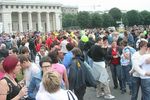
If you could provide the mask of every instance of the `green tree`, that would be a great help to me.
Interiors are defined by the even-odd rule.
[[[129,25],[128,18],[127,20],[127,15],[128,14],[124,13],[122,15],[122,20],[124,25],[127,26]]]
[[[77,15],[75,14],[63,14],[62,17],[62,24],[63,28],[72,27],[73,26],[77,26],[78,25],[77,20]]]
[[[95,28],[102,27],[103,22],[102,17],[101,15],[97,13],[93,13],[92,15],[91,13],[92,21],[92,28]]]
[[[150,25],[150,12],[149,12],[145,10],[141,12],[140,11],[141,20],[142,20],[144,25]]]
[[[115,27],[116,25],[116,21],[120,21],[122,16],[122,14],[120,10],[121,9],[115,8],[111,8],[113,9],[110,9],[109,13],[112,17],[114,21],[113,24]]]
[[[85,11],[81,11],[83,12],[79,12],[77,16],[78,23],[81,28],[90,28],[91,26],[91,18],[89,13]]]
[[[108,27],[113,25],[113,19],[111,15],[106,13],[102,15],[103,21],[103,27]]]
[[[127,17],[129,24],[129,26],[138,25],[140,24],[140,18],[141,20],[139,12],[135,10],[131,10],[127,12]]]

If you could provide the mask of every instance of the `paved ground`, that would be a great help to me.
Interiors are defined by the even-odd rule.
[[[116,98],[112,100],[131,100],[130,97],[131,99],[131,95],[129,95],[129,90],[126,90],[128,91],[124,94],[121,94],[121,92],[119,88],[117,89],[113,89],[113,85],[112,81],[110,83],[112,95],[113,94]],[[98,98],[96,96],[96,92],[94,88],[87,88],[86,93],[84,97],[84,100],[106,100],[102,97]],[[139,91],[138,100],[142,100],[140,99],[141,97],[141,91]],[[108,71],[111,77],[111,75],[110,70],[108,68]]]
[[[94,88],[87,88],[86,93],[84,97],[84,100],[106,100],[102,97],[98,98],[96,97],[96,93]],[[129,91],[126,92],[128,93],[122,94],[121,94],[119,89],[115,90],[111,88],[112,92],[112,93],[116,98],[112,100],[130,100],[131,96],[130,94],[129,96]],[[138,100],[140,100],[141,96],[140,92],[139,94],[139,96]]]

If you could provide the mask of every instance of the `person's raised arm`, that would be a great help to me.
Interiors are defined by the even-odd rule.
[[[6,81],[4,79],[0,81],[0,99],[2,100],[6,100],[9,89],[9,88]]]
[[[8,93],[9,89],[9,86],[8,86],[6,81],[5,80],[1,80],[0,83],[0,99],[2,100],[6,100],[7,98]],[[17,96],[16,96],[12,99],[10,100],[18,100],[24,96],[27,95],[27,88],[25,87],[23,87],[20,91]]]
[[[66,69],[65,68],[63,75],[63,77],[65,84],[66,89],[69,89],[69,85],[67,73]]]
[[[12,99],[13,100],[18,100],[24,96],[27,95],[27,87],[25,85],[20,91],[17,96]]]
[[[137,59],[136,55],[133,55],[132,58],[132,67],[131,72],[133,70],[140,74],[141,75],[145,76],[143,75],[145,75],[145,71],[139,66],[143,64],[142,63],[143,61]]]

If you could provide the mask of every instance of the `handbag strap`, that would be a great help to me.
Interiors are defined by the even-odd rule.
[[[72,93],[68,90],[67,92],[68,98],[68,100],[71,100],[72,97],[73,100],[75,100],[75,99]],[[70,97],[71,94],[71,98]]]

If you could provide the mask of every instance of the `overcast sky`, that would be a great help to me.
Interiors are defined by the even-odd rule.
[[[129,10],[133,9],[141,11],[143,10],[147,10],[150,11],[150,0],[17,0],[18,1],[33,1],[48,2],[59,2],[64,4],[65,5],[74,6],[78,6],[78,7],[80,11],[84,10],[89,11],[87,10],[91,11],[98,10],[102,11],[105,10],[109,10],[114,7],[116,7],[122,10]],[[10,0],[5,0],[8,1]],[[16,1],[14,0],[12,0],[14,1]]]
[[[62,4],[71,5],[78,5],[80,11],[81,10],[108,10],[114,7],[117,7],[122,10],[129,10],[133,9],[141,11],[142,10],[146,10],[150,11],[150,0],[60,0],[64,3]]]

